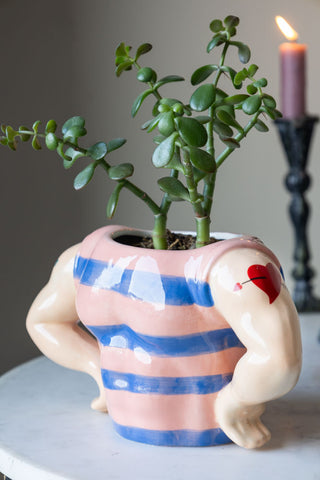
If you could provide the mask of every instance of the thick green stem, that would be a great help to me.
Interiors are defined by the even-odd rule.
[[[167,217],[165,214],[161,213],[157,215],[155,215],[154,228],[152,234],[153,244],[155,249],[157,249],[166,250],[168,246],[167,243],[166,229],[167,223]]]
[[[199,195],[197,191],[197,186],[194,178],[192,166],[189,154],[186,149],[182,149],[181,154],[181,158],[185,173],[186,185],[189,193],[190,201],[192,205],[195,214],[197,235],[196,247],[203,246],[209,243],[210,239],[210,218],[205,212],[200,199]]]
[[[200,201],[199,200],[199,195],[197,191],[197,186],[195,181],[191,162],[189,154],[187,150],[184,147],[181,151],[181,162],[183,166],[184,170],[184,174],[188,191],[189,192],[190,202],[196,215],[200,217],[204,216],[204,212]]]
[[[155,216],[154,227],[152,235],[154,247],[156,249],[168,249],[167,238],[167,215],[170,207],[172,203],[168,194],[166,193],[163,197],[160,208],[161,213]],[[172,169],[171,172],[171,177],[177,178],[179,171]]]
[[[211,216],[210,215],[211,210],[215,184],[216,171],[206,178],[203,190],[204,199],[202,203],[204,209],[207,215]],[[207,152],[215,159],[215,153],[213,131],[213,121],[211,120],[207,126],[208,139],[206,147]],[[213,107],[210,107],[209,112],[210,117],[213,119]]]
[[[213,109],[211,106],[209,109],[209,116],[211,117],[211,121],[207,123],[207,132],[208,138],[207,142],[206,147],[207,152],[214,157],[215,153],[214,143],[213,128]]]
[[[213,198],[215,186],[217,172],[215,172],[211,174],[211,175],[205,183],[204,188],[204,199],[202,203],[205,212],[209,217],[212,208]]]
[[[212,208],[213,198],[215,186],[216,176],[216,171],[206,179],[204,187],[203,192],[204,199],[202,203],[205,212],[209,217]],[[207,125],[208,140],[206,147],[207,152],[215,158],[214,136],[213,131],[213,126],[214,108],[212,105],[209,109],[209,116],[211,117],[211,121]],[[219,66],[222,67],[224,64],[227,51],[229,47],[229,42],[226,42],[223,49],[220,60]],[[214,87],[217,87],[220,78],[222,73],[220,68],[214,80]]]
[[[210,241],[210,219],[209,215],[204,217],[196,217],[196,232],[197,230],[196,248],[198,248],[207,245]]]

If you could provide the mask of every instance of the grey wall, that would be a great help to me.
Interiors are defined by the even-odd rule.
[[[2,372],[23,361],[39,354],[26,332],[24,324],[27,311],[35,295],[47,280],[49,273],[59,254],[68,246],[78,242],[89,229],[95,228],[96,224],[90,217],[90,212],[94,207],[90,206],[94,201],[89,191],[78,194],[72,189],[72,174],[64,172],[59,158],[45,149],[37,154],[30,145],[20,145],[18,153],[1,147],[1,196],[0,279],[1,285],[0,368]],[[57,1],[53,9],[52,2],[33,1],[31,9],[30,2],[14,1],[0,1],[0,37],[4,54],[1,64],[0,94],[1,102],[1,123],[32,125],[34,120],[47,120],[52,117],[61,123],[71,114],[81,111],[82,95],[77,85],[77,76],[75,66],[78,50],[75,17],[71,2]]]
[[[231,13],[242,17],[238,37],[252,47],[252,62],[259,64],[261,74],[269,78],[270,91],[278,98],[279,92],[278,44],[283,40],[274,23],[276,13],[285,16],[298,29],[302,41],[308,44],[308,105],[310,113],[320,113],[318,43],[319,0],[270,0],[264,3],[253,0],[163,0],[159,2],[147,0],[67,0],[22,2],[1,0],[0,6],[1,71],[0,84],[1,105],[0,122],[32,124],[33,120],[54,118],[61,123],[69,116],[79,114],[86,117],[89,143],[125,135],[128,139],[128,145],[113,156],[112,162],[135,161],[139,184],[153,194],[156,176],[151,167],[152,142],[138,127],[150,116],[147,109],[141,111],[135,120],[130,119],[130,104],[142,88],[131,73],[116,80],[114,73],[114,49],[121,40],[136,46],[145,41],[154,44],[154,50],[144,58],[163,75],[175,73],[189,78],[195,68],[212,60],[204,51],[210,36],[208,25],[212,18],[222,18]],[[105,204],[112,185],[101,178],[96,179],[82,192],[72,190],[73,170],[65,172],[54,154],[45,150],[36,153],[27,145],[21,145],[17,153],[1,148],[1,283],[0,370],[3,371],[39,353],[25,332],[24,324],[27,311],[35,295],[45,282],[59,253],[105,222]],[[291,286],[289,271],[292,267],[293,236],[286,209],[289,198],[282,184],[287,168],[274,126],[270,125],[270,134],[252,133],[219,173],[212,224],[213,230],[252,233],[261,237],[280,258]],[[316,130],[310,161],[310,171],[315,181],[308,197],[313,206],[310,230],[314,266],[320,271],[320,253],[318,249],[320,181],[319,147],[320,136]],[[152,228],[152,216],[126,192],[120,203],[114,222],[147,228]],[[180,229],[194,229],[193,222],[189,217],[189,207],[173,208],[169,226]],[[191,91],[190,87],[179,85],[180,91],[173,85],[171,96],[178,95],[187,102]],[[318,291],[319,279],[314,285]]]

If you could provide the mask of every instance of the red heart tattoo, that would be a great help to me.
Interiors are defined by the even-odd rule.
[[[257,264],[249,267],[247,272],[250,279],[255,285],[268,295],[269,299],[269,303],[271,304],[275,301],[279,294],[281,289],[281,277],[280,272],[273,263],[269,263],[265,266]]]

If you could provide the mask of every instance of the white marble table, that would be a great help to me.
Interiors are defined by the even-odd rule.
[[[304,363],[301,377],[296,388],[284,398],[270,403],[264,417],[265,422],[272,431],[272,440],[261,450],[248,451],[232,444],[224,446],[201,448],[156,447],[131,442],[123,439],[113,432],[110,421],[107,415],[92,411],[89,407],[90,402],[97,392],[94,382],[86,375],[67,370],[42,357],[27,363],[9,372],[0,379],[0,470],[13,480],[106,480],[110,479],[169,480],[219,479],[228,480],[300,479],[313,480],[320,479],[320,344],[317,340],[320,329],[320,315],[306,315],[301,318],[304,350]]]

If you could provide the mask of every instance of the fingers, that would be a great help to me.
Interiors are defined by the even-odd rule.
[[[264,412],[265,408],[264,404],[250,405],[245,404],[237,399],[229,383],[221,392],[216,400],[215,409],[216,417],[223,431],[232,441],[238,445],[249,449],[261,447],[271,438],[271,434],[262,422],[260,418]]]
[[[241,419],[229,425],[228,431],[224,430],[227,435],[238,445],[248,449],[258,448],[265,444],[271,437],[269,430],[263,424],[260,419],[247,418],[243,415]]]
[[[95,398],[91,403],[91,408],[94,410],[106,413],[108,412],[106,404],[106,401],[104,392],[102,393],[101,393],[99,397]]]

